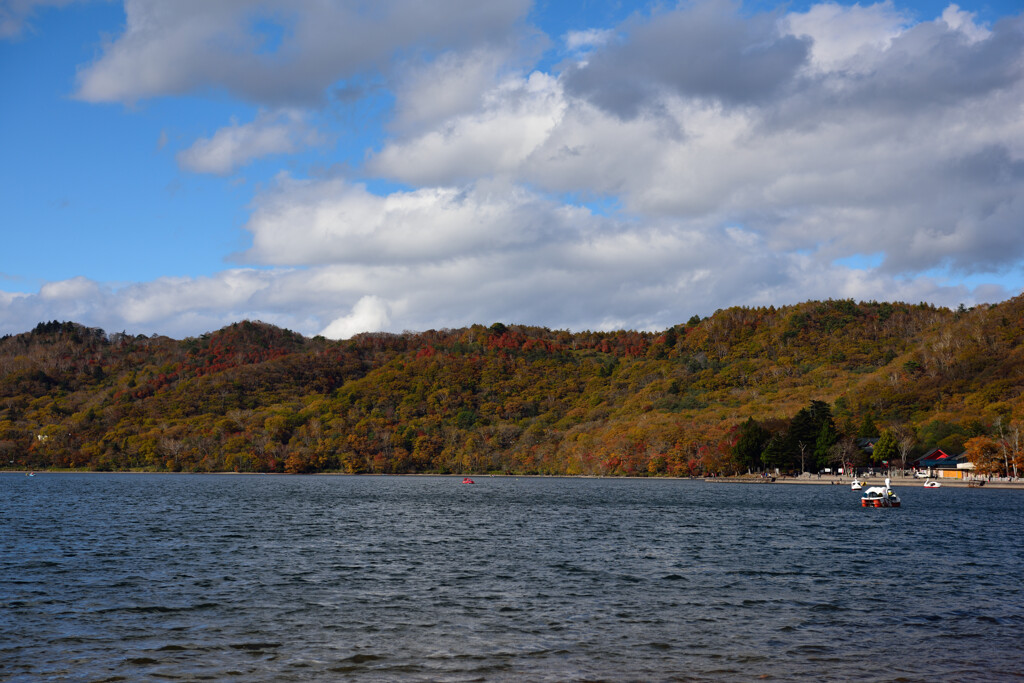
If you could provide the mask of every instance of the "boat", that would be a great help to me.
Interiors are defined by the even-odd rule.
[[[475,483],[472,479],[468,477],[464,477],[462,481],[463,484],[473,484]]]
[[[890,487],[890,479],[886,477],[884,486],[880,487],[870,487],[866,489],[861,499],[862,503],[862,507],[874,507],[878,508],[883,507],[889,508],[901,506],[901,500]]]
[[[922,485],[926,488],[938,488],[942,485],[937,481],[929,479]]]
[[[972,488],[981,487],[985,486],[985,481],[981,480],[972,480],[968,482],[968,487]]]
[[[861,490],[863,485],[862,484],[859,480],[855,478],[851,483],[851,490]]]
[[[35,475],[34,471],[31,471],[27,473],[26,476],[30,477],[34,477]]]

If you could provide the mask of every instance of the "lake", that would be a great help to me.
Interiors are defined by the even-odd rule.
[[[901,487],[902,509],[864,509],[849,487],[735,484],[669,480],[478,477],[474,485],[461,485],[461,477],[286,476],[0,473],[0,680],[475,681],[713,681],[760,680],[971,681],[1020,680],[1024,673],[1024,554],[1021,550],[1024,491]]]

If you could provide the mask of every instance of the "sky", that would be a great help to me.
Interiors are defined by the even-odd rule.
[[[500,322],[573,330],[658,330],[732,306],[780,306],[825,299],[925,302],[947,307],[1004,301],[1024,289],[1024,5],[1018,0],[844,2],[556,0],[218,0],[0,0],[0,335],[29,331],[40,321],[68,320],[114,332],[189,338],[244,320],[260,320],[306,334],[343,340],[361,332],[421,331]]]

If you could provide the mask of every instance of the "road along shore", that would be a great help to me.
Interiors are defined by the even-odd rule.
[[[760,477],[708,477],[703,480],[710,483],[782,484],[791,485],[836,485],[850,487],[851,479],[847,477],[825,476],[820,477],[775,477],[774,480]],[[977,486],[982,480],[974,481],[962,480],[950,478],[935,478],[941,485],[941,487],[999,489],[1013,489],[1024,490],[1024,480],[1012,481],[984,481],[983,486]],[[902,487],[923,486],[925,479],[906,477],[890,478],[890,486],[895,487]],[[865,488],[872,486],[884,486],[885,477],[873,476],[858,479]]]

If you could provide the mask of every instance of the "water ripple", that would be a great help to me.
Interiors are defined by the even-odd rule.
[[[841,487],[749,486],[680,481],[483,478],[470,488],[449,477],[312,477],[156,475],[43,475],[30,479],[0,474],[0,672],[11,681],[63,680],[430,681],[719,681],[748,680],[989,681],[1024,677],[1019,635],[1024,619],[1017,521],[1024,509],[1020,492],[944,489],[938,497],[907,490],[902,510],[865,510]]]

